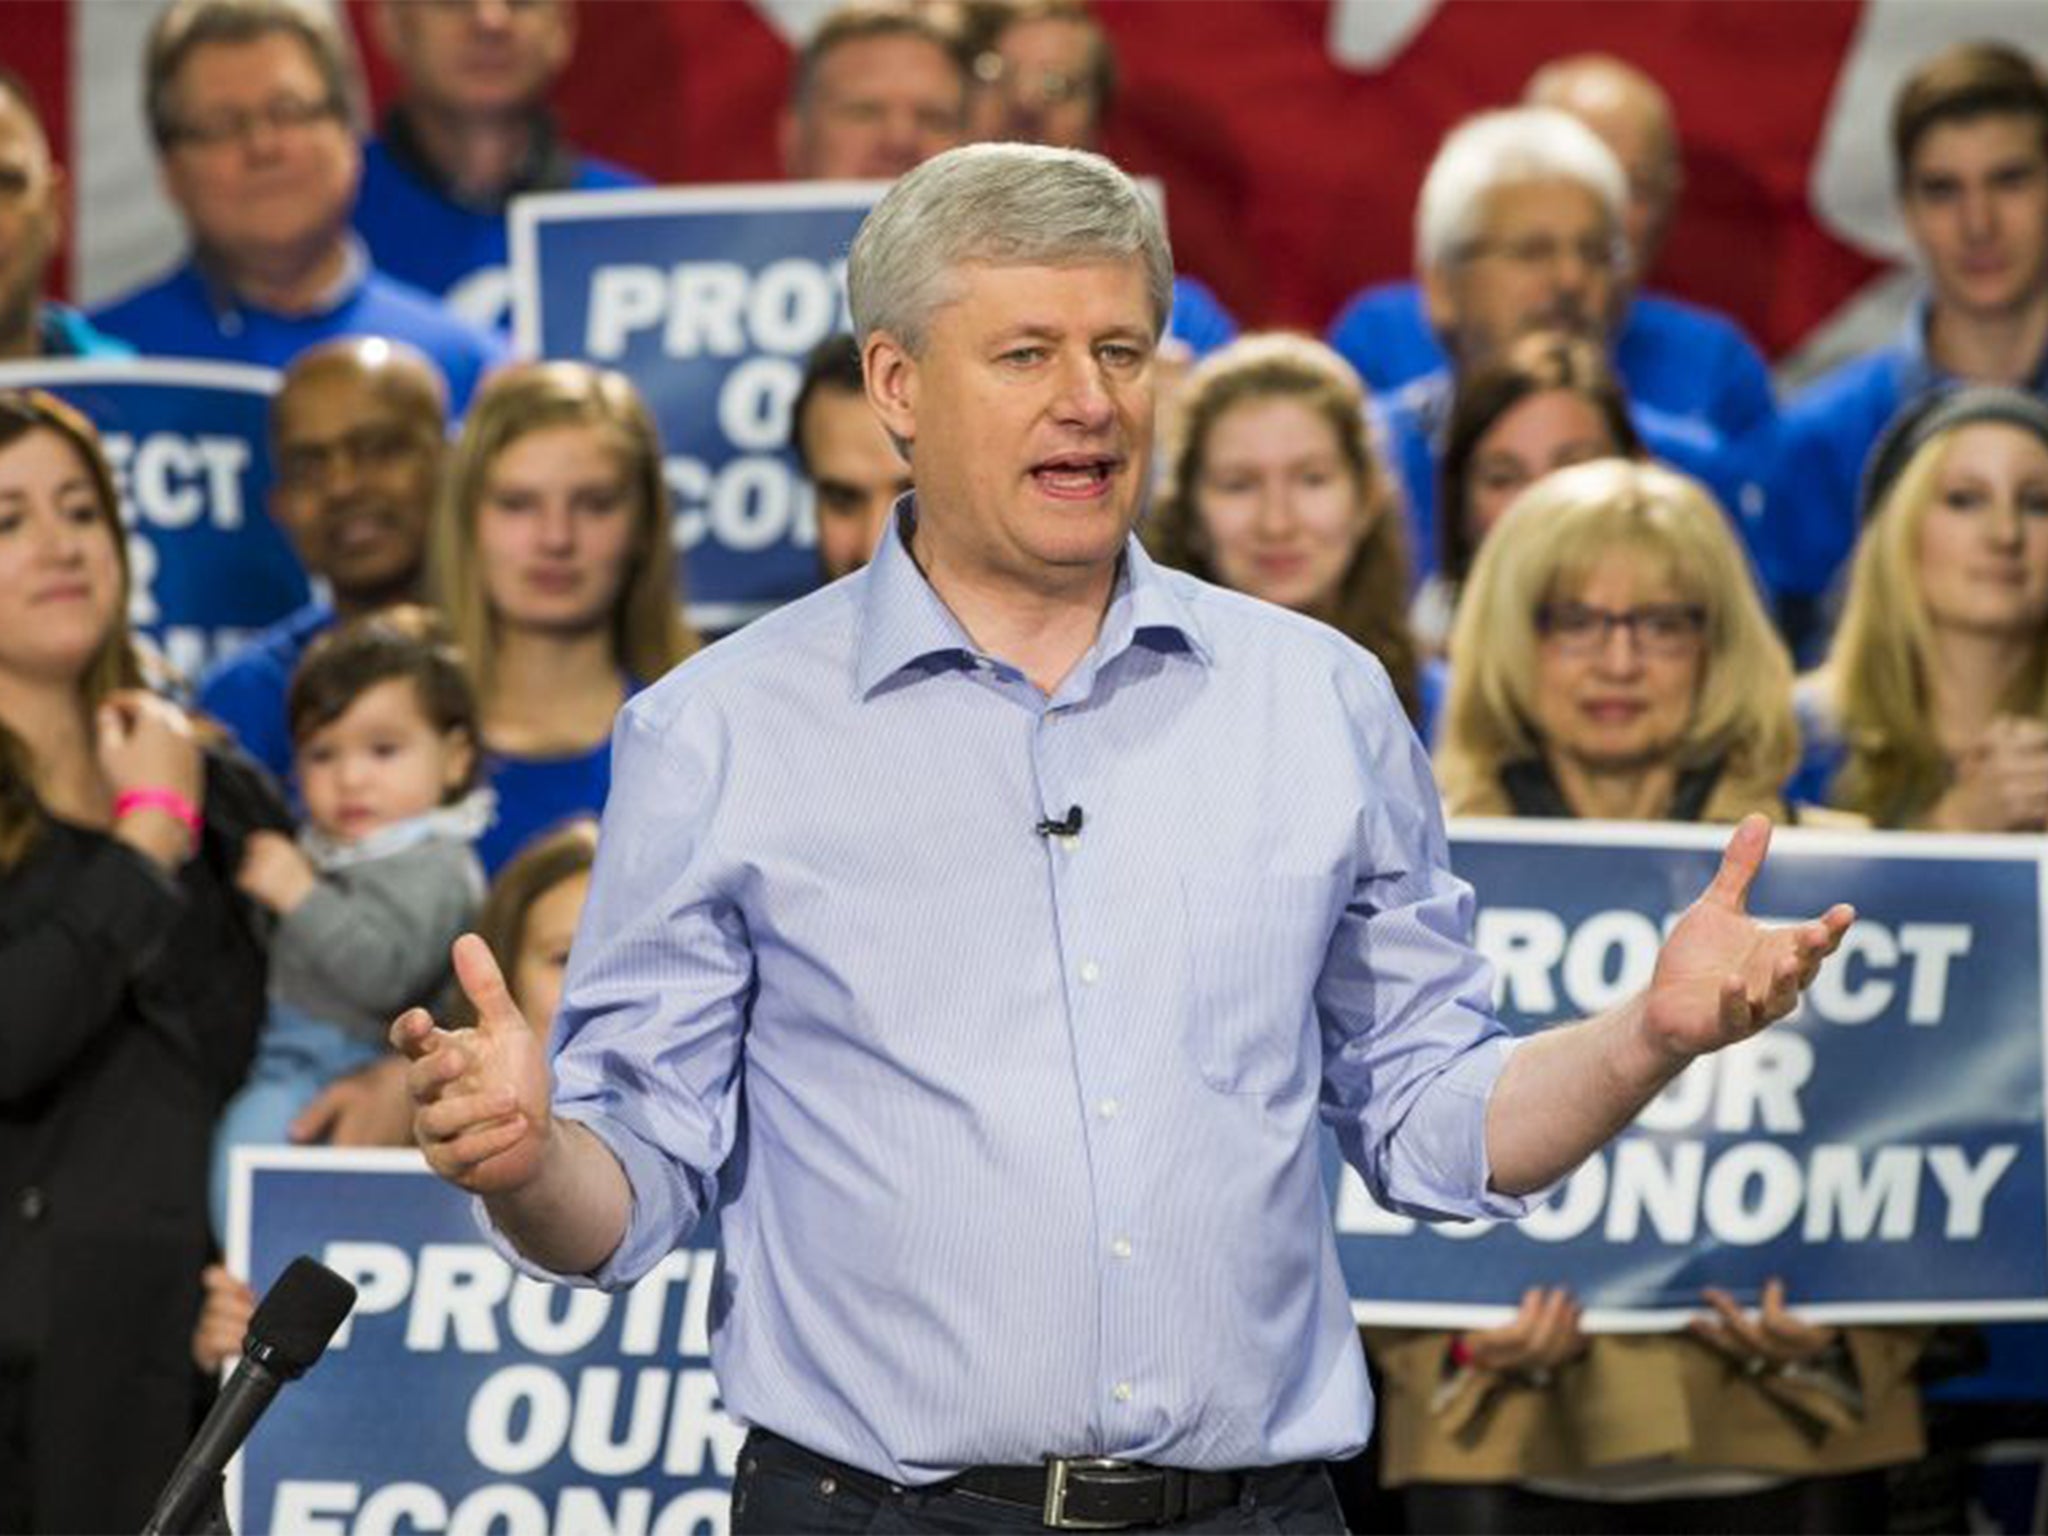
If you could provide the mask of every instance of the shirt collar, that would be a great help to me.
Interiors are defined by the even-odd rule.
[[[306,308],[287,317],[295,319],[330,313],[345,304],[362,286],[372,270],[366,246],[352,229],[343,233],[343,266],[334,281]],[[223,330],[230,334],[237,330],[245,313],[271,313],[240,298],[218,263],[202,250],[194,253],[191,266],[203,289],[205,300]]]
[[[560,138],[550,113],[539,108],[528,115],[529,139],[527,152],[504,186],[484,195],[464,195],[429,158],[402,104],[395,106],[385,115],[379,133],[393,161],[447,202],[472,212],[503,215],[513,196],[524,192],[562,190],[571,187],[576,172],[575,158]]]
[[[1927,340],[1932,314],[1932,295],[1924,289],[1914,297],[1894,347],[1895,374],[1900,400],[1909,400],[1933,389],[1957,382],[1954,376],[1939,368],[1929,352]],[[2048,395],[2048,351],[2043,351],[2023,388],[2037,394]]]
[[[917,567],[905,541],[917,517],[914,491],[900,500],[872,559],[861,574],[859,630],[853,659],[856,693],[866,699],[886,680],[913,668],[928,673],[973,667],[983,655]],[[1204,665],[1214,660],[1208,640],[1179,592],[1145,552],[1135,536],[1130,536],[1097,640],[1060,691],[1084,694],[1099,669],[1134,645],[1186,653]]]

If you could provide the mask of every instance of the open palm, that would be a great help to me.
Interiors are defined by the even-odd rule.
[[[1688,1059],[1745,1039],[1790,1012],[1826,957],[1833,952],[1855,917],[1852,908],[1840,903],[1820,917],[1788,927],[1768,928],[1746,912],[1748,893],[1769,846],[1770,823],[1757,814],[1738,825],[1714,879],[1673,928],[1660,953],[1645,1002],[1645,1021],[1651,1039],[1675,1058]]]

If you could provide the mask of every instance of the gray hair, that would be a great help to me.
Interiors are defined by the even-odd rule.
[[[1582,121],[1556,108],[1520,107],[1480,113],[1463,121],[1445,137],[1431,163],[1421,189],[1416,218],[1416,262],[1419,270],[1437,269],[1454,261],[1475,236],[1490,194],[1505,187],[1562,179],[1582,184],[1599,199],[1617,231],[1623,226],[1628,194],[1625,174],[1613,153]]]
[[[1152,201],[1110,160],[1089,152],[1012,143],[978,143],[940,153],[898,179],[865,220],[852,244],[847,277],[853,325],[863,344],[873,332],[887,332],[914,354],[921,352],[934,311],[955,298],[953,274],[963,264],[1066,266],[1100,261],[1139,260],[1144,267],[1156,335],[1163,332],[1172,302],[1173,261],[1162,221]]]
[[[150,133],[159,152],[175,142],[181,127],[175,91],[178,75],[193,51],[211,44],[240,45],[277,35],[293,37],[305,47],[321,79],[324,92],[352,131],[359,131],[363,119],[361,78],[352,42],[330,6],[310,0],[175,0],[158,13],[147,40],[145,58],[144,107]]]

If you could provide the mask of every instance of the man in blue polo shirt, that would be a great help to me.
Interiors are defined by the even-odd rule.
[[[378,272],[347,224],[362,165],[351,125],[348,48],[330,16],[280,0],[180,0],[163,10],[149,38],[146,68],[146,109],[164,186],[188,226],[193,253],[168,275],[95,313],[95,322],[147,354],[225,360],[281,367],[312,343],[344,336],[379,335],[407,342],[429,356],[447,379],[458,411],[502,348],[487,333],[448,314],[433,297]]]
[[[379,269],[442,297],[451,310],[485,327],[502,330],[509,320],[507,208],[520,193],[644,186],[642,176],[579,153],[560,138],[547,106],[548,92],[572,56],[577,21],[572,0],[529,0],[522,4],[435,5],[382,0],[373,13],[374,37],[400,75],[400,93],[364,152],[363,178],[353,221]]]
[[[1582,122],[1556,109],[1525,107],[1480,114],[1456,126],[1441,144],[1424,180],[1416,220],[1417,264],[1430,323],[1452,363],[1375,399],[1392,463],[1402,483],[1417,581],[1434,572],[1438,553],[1436,496],[1442,440],[1455,394],[1457,372],[1482,367],[1518,338],[1534,331],[1562,331],[1604,346],[1628,259],[1623,229],[1627,198],[1625,177],[1615,156]],[[1759,506],[1767,435],[1731,441],[1702,416],[1674,414],[1632,397],[1631,416],[1649,452],[1705,482],[1748,534]]]
[[[1624,228],[1631,260],[1614,294],[1618,317],[1611,342],[1614,361],[1631,399],[1675,418],[1700,418],[1722,437],[1739,438],[1768,426],[1774,405],[1767,363],[1740,327],[1720,314],[1663,295],[1633,290],[1656,266],[1683,182],[1678,137],[1668,98],[1654,80],[1617,58],[1589,53],[1551,61],[1530,78],[1524,104],[1556,108],[1577,117],[1602,140],[1619,161],[1628,186]],[[1428,319],[1418,282],[1373,286],[1351,300],[1332,324],[1329,339],[1375,391],[1387,391],[1444,366],[1446,358]]]
[[[1825,374],[1787,405],[1772,497],[1773,527],[1764,559],[1774,585],[1793,600],[1788,618],[1809,653],[1817,651],[1826,625],[1818,609],[1853,546],[1858,522],[1858,490],[1869,449],[1898,410],[1928,390],[1961,382],[2011,385],[2048,398],[2048,78],[2034,61],[2006,43],[1974,42],[1955,45],[1923,63],[1905,80],[1893,102],[1891,134],[1897,204],[1925,274],[1925,289],[1894,343]]]
[[[0,362],[42,357],[129,356],[132,349],[92,328],[76,311],[42,298],[47,272],[60,240],[65,177],[53,158],[29,88],[15,73],[0,66]]]
[[[321,344],[300,356],[289,369],[269,412],[275,480],[270,495],[269,514],[290,540],[305,570],[327,591],[269,627],[202,677],[197,698],[203,710],[228,728],[245,751],[287,783],[294,765],[285,703],[291,675],[310,643],[340,620],[418,596],[427,532],[445,450],[446,390],[429,361],[409,347],[378,338],[357,338]]]

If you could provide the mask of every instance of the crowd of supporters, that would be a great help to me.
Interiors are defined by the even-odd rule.
[[[270,413],[275,517],[319,595],[196,678],[171,678],[129,627],[130,572],[115,483],[91,422],[40,390],[0,393],[0,1290],[0,1531],[134,1528],[185,1440],[210,1367],[236,1347],[249,1295],[216,1261],[207,1169],[229,1142],[403,1143],[408,1116],[378,1025],[409,1004],[448,1002],[447,940],[480,923],[530,1017],[549,1018],[609,780],[608,739],[620,703],[694,652],[655,423],[626,378],[581,362],[510,357],[505,210],[518,194],[641,185],[562,140],[546,108],[579,24],[571,0],[375,5],[366,14],[401,89],[367,137],[351,40],[331,13],[278,0],[173,0],[155,22],[143,82],[149,140],[189,248],[161,277],[86,314],[43,298],[66,192],[28,86],[0,69],[0,359],[136,356],[237,361],[284,370]],[[1240,330],[1210,290],[1183,273],[1158,357],[1164,449],[1143,538],[1157,559],[1335,626],[1378,657],[1433,758],[1452,814],[1730,822],[1758,808],[1782,821],[1996,833],[2048,831],[2048,75],[2021,49],[1990,38],[1953,43],[1914,67],[1891,105],[1891,182],[1925,285],[1895,340],[1778,399],[1765,360],[1734,321],[1647,286],[1683,184],[1678,125],[1659,85],[1618,58],[1563,58],[1444,137],[1414,209],[1414,280],[1358,293],[1317,338]],[[1885,1479],[1926,1449],[1916,1381],[1944,1351],[1924,1330],[1813,1325],[1781,1290],[1752,1310],[1712,1293],[1690,1333],[1589,1338],[1569,1292],[1543,1291],[1498,1329],[1372,1335],[1385,1386],[1384,1471],[1418,1529],[1878,1529]],[[1108,37],[1080,0],[839,8],[796,55],[779,144],[791,179],[887,179],[958,143],[1004,137],[1093,150],[1119,85]],[[821,581],[857,572],[913,477],[863,399],[859,343],[841,335],[815,352],[791,414],[790,443],[815,490]],[[1618,1464],[1601,1427],[1640,1410],[1655,1421]]]

